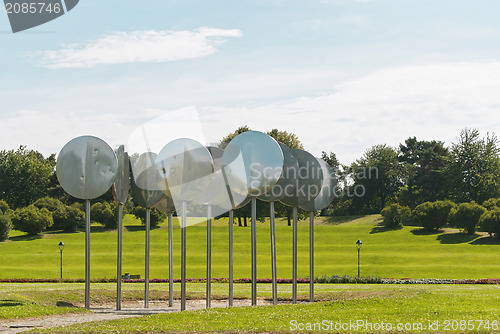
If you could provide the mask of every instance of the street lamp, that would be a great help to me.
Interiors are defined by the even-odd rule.
[[[61,241],[58,245],[58,246],[60,250],[60,277],[62,280],[63,276],[63,255],[64,243]]]
[[[362,245],[362,244],[361,240],[358,239],[356,243],[357,247],[358,255],[358,279],[360,276],[360,249]]]

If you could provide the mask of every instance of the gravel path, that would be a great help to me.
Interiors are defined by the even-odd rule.
[[[175,299],[173,307],[168,307],[168,302],[160,301],[149,301],[149,309],[144,309],[144,304],[142,301],[126,302],[122,302],[122,310],[118,311],[114,309],[115,305],[105,305],[98,307],[91,307],[92,313],[83,313],[56,315],[32,318],[0,320],[0,334],[17,333],[34,329],[34,328],[43,329],[60,326],[68,326],[79,323],[110,320],[141,316],[151,314],[174,312],[180,311],[180,301]],[[204,309],[206,304],[206,300],[188,300],[186,304],[186,310]],[[228,307],[228,300],[214,300],[210,303],[212,307]],[[251,300],[234,300],[234,307],[251,306]],[[270,305],[271,303],[265,300],[258,300],[258,305]]]

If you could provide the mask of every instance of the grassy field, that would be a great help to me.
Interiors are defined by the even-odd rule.
[[[401,332],[498,332],[500,317],[498,313],[500,306],[500,286],[495,285],[325,285],[317,285],[317,297],[323,301],[312,304],[306,303],[224,309],[196,310],[177,313],[162,314],[121,320],[78,325],[59,329],[62,333],[84,333],[183,332],[232,332],[236,331],[259,332],[275,332],[290,331],[301,326],[309,332],[318,330],[307,330],[307,326],[317,323],[330,329],[351,322],[362,321],[357,328],[348,327],[331,332],[372,332],[376,333]],[[87,312],[81,309],[56,308],[55,304],[59,301],[81,304],[83,297],[83,284],[53,284],[0,284],[0,294],[11,300],[11,304],[21,304],[0,307],[0,319],[9,319],[14,315],[23,316],[22,312],[36,309],[37,315],[61,313],[70,311]],[[92,284],[92,305],[114,303],[114,284]],[[124,300],[142,299],[142,284],[124,284]],[[151,284],[152,300],[165,300],[168,284]],[[203,298],[205,284],[188,284],[189,298]],[[213,284],[214,299],[224,299],[227,295],[227,284]],[[250,284],[237,284],[235,294],[239,298],[248,298],[250,294]],[[279,285],[280,300],[289,300],[291,291],[290,285]],[[260,284],[259,289],[259,298],[271,298],[270,284]],[[299,285],[299,295],[306,298],[308,285]],[[399,322],[404,330],[388,330],[388,323],[395,328]],[[386,327],[368,330],[366,326],[378,326],[383,322]],[[57,332],[52,328],[47,332]],[[179,291],[179,284],[174,287]]]
[[[400,278],[491,278],[500,277],[500,243],[484,235],[469,236],[454,229],[432,234],[421,233],[420,227],[407,227],[394,231],[387,231],[379,226],[380,215],[362,217],[338,218],[317,218],[315,230],[315,263],[316,275],[357,275],[357,252],[355,243],[359,238],[364,242],[361,251],[361,275]],[[84,233],[48,233],[39,238],[30,238],[14,230],[9,241],[0,243],[0,278],[59,278],[59,251],[57,246],[60,240],[65,243],[64,256],[64,278],[84,278]],[[91,243],[91,277],[96,278],[116,278],[116,231],[106,231],[98,226],[92,226]],[[144,275],[144,229],[134,217],[129,215],[125,217],[124,240],[123,273]],[[187,231],[188,241],[187,276],[195,278],[205,277],[206,228],[203,224],[189,227]],[[164,223],[151,232],[151,278],[166,278],[168,274],[167,242],[168,233]],[[227,277],[228,239],[227,219],[214,223],[212,235],[213,245],[213,277]],[[239,227],[235,226],[234,253],[235,277],[251,277],[250,256],[250,227]],[[292,230],[284,221],[278,220],[277,233],[278,277],[290,278],[292,267]],[[269,223],[258,223],[258,277],[267,278],[271,277]],[[309,272],[308,253],[308,222],[299,222],[298,277],[307,277]],[[180,278],[180,229],[175,221],[174,240],[174,277]]]

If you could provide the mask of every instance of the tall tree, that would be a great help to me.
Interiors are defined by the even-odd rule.
[[[500,150],[497,137],[494,135],[481,138],[478,129],[465,129],[461,131],[458,142],[452,144],[451,151],[450,160],[446,170],[446,180],[449,185],[449,193],[456,202],[463,202],[474,201],[481,203],[490,198],[500,197]]]
[[[8,151],[4,150],[0,152],[0,199],[4,200],[13,208],[17,208],[26,206],[47,195],[48,187],[50,183],[50,176],[54,173],[55,161],[55,155],[52,155],[48,158],[44,158],[42,154],[37,151],[29,150],[24,146],[20,146],[16,151],[12,150]]]
[[[364,153],[363,157],[351,165],[351,176],[353,180],[353,185],[354,195],[352,199],[353,208],[358,212],[380,212],[391,200],[395,199],[397,193],[403,182],[403,176],[402,169],[398,162],[396,150],[384,144],[385,145],[375,145]]]
[[[406,176],[406,186],[402,188],[399,199],[401,204],[414,208],[421,203],[429,201],[443,200],[446,196],[446,183],[443,174],[448,161],[449,152],[442,141],[419,141],[414,137],[409,137],[404,144],[399,145],[398,159],[403,165]]]

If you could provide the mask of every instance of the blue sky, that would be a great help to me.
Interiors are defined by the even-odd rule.
[[[15,148],[22,144],[46,154],[56,153],[73,137],[89,134],[104,138],[112,147],[125,142],[139,125],[181,108],[196,105],[206,143],[213,143],[242,124],[263,131],[278,128],[296,133],[308,150],[317,156],[322,151],[334,151],[343,163],[350,163],[372,145],[385,143],[396,146],[410,136],[441,140],[450,146],[464,127],[477,127],[483,134],[500,131],[500,22],[497,17],[500,9],[499,1],[352,0],[252,1],[113,1],[82,0],[71,12],[51,22],[24,32],[12,34],[6,13],[0,12],[0,149]],[[179,126],[174,115],[164,126],[165,132],[174,132]]]

